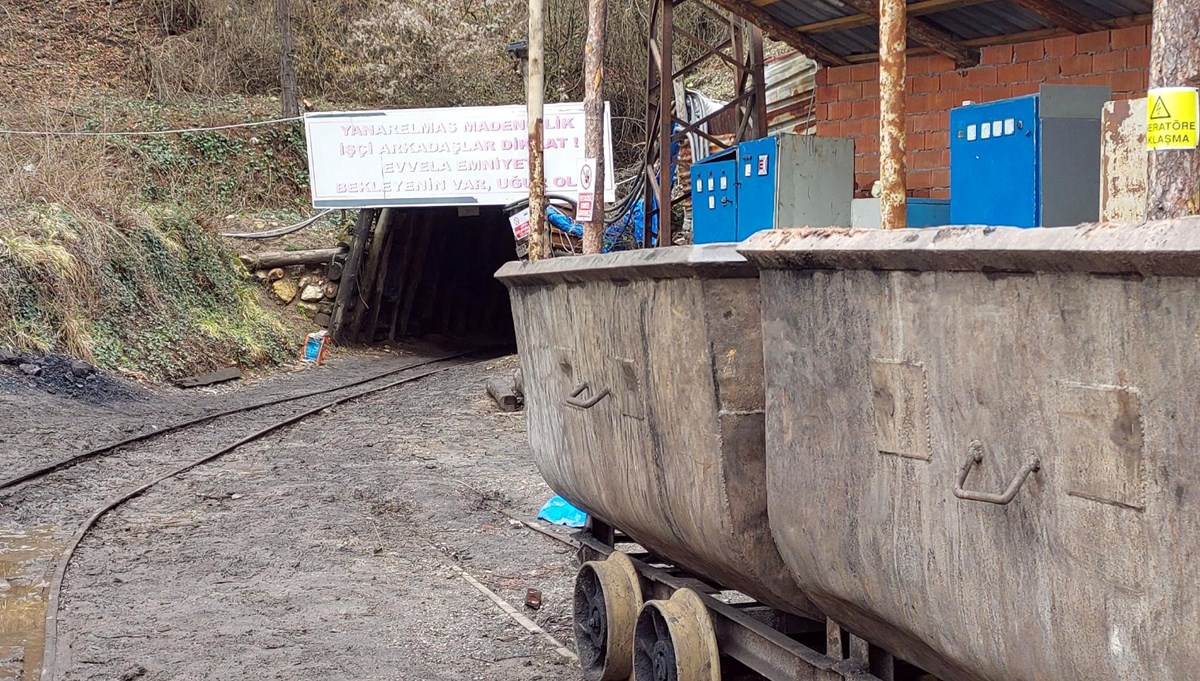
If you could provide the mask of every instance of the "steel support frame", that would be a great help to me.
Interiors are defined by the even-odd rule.
[[[649,225],[657,217],[657,246],[673,246],[672,206],[680,199],[672,197],[671,144],[685,138],[689,132],[699,134],[721,148],[729,148],[727,143],[700,130],[701,125],[732,109],[737,109],[737,123],[733,143],[767,136],[765,64],[762,29],[740,18],[714,8],[704,0],[651,0],[647,37],[647,55],[646,142],[643,167],[645,178],[645,214],[644,247],[654,245]],[[694,123],[687,122],[676,100],[675,83],[709,59],[720,59],[733,69],[737,95],[726,107]],[[687,2],[730,26],[727,37],[715,44],[675,26],[675,10]],[[675,37],[702,49],[702,55],[681,66],[675,64]]]

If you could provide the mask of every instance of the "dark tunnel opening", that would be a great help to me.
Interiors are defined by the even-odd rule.
[[[506,288],[492,276],[504,263],[516,259],[515,242],[508,218],[500,207],[484,206],[476,207],[423,207],[383,209],[377,213],[374,228],[363,248],[356,284],[333,328],[334,338],[341,344],[370,345],[410,340],[431,340],[462,344],[512,347],[515,342],[511,310]]]

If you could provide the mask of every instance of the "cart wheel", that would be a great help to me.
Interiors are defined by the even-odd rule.
[[[585,562],[577,574],[574,587],[574,630],[580,666],[587,681],[623,681],[629,678],[632,668],[634,629],[642,602],[640,583],[636,570],[627,556],[620,552],[613,552],[606,560]]]
[[[669,601],[652,600],[645,603],[640,612],[635,631],[634,672],[635,681],[720,681],[721,676],[718,647],[714,631],[706,607],[694,591],[684,588],[675,592]]]

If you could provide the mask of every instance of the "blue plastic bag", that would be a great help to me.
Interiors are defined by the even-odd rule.
[[[538,519],[546,521],[553,524],[576,528],[584,527],[587,520],[586,513],[576,508],[560,496],[555,496],[545,503],[538,515]]]
[[[577,238],[582,238],[584,232],[582,224],[575,221],[553,205],[548,205],[546,211],[549,223],[561,231]]]

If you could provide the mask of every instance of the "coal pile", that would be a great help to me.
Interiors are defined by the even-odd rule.
[[[34,387],[50,394],[96,403],[102,403],[111,401],[145,399],[145,393],[122,381],[106,376],[89,363],[61,355],[51,354],[37,356],[17,353],[0,348],[0,364],[4,375],[0,377],[0,390],[10,390],[25,387]]]

